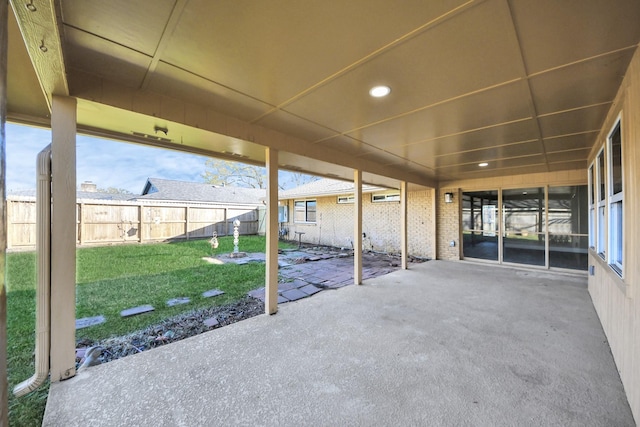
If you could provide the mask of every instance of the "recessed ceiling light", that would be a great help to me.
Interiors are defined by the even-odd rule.
[[[480,167],[484,167],[488,166],[488,163],[486,162],[482,162],[484,163],[479,163],[478,166]]]
[[[386,86],[376,86],[372,88],[371,88],[369,92],[369,94],[373,97],[383,97],[388,95],[391,91],[390,87]]]

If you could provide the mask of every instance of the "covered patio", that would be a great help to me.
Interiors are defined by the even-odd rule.
[[[51,153],[44,156],[41,186],[51,197],[42,204],[50,220],[43,220],[42,292],[35,374],[18,392],[27,393],[48,378],[53,382],[45,425],[107,425],[243,424],[631,425],[640,415],[640,3],[637,0],[549,1],[520,0],[250,2],[200,0],[0,0],[0,199],[4,199],[5,121],[52,129]],[[363,184],[398,189],[397,215],[381,214],[374,218],[395,232],[406,269],[412,241],[427,256],[438,261],[285,306],[277,316],[263,316],[177,344],[75,374],[76,233],[76,137],[78,133],[263,166],[267,169],[265,313],[278,313],[278,173],[282,169],[353,182],[353,202],[343,216],[351,221],[354,284],[362,283]],[[484,265],[451,262],[479,255],[465,251],[478,235],[493,241]],[[5,282],[0,283],[0,377],[6,379]],[[549,271],[559,267],[557,254],[571,254],[584,275],[578,277]],[[519,250],[537,253],[535,272],[514,269]],[[314,200],[300,200],[307,228],[320,227],[313,214]],[[0,424],[7,418],[7,386],[0,386]],[[0,233],[0,271],[5,261],[6,238]]]
[[[550,425],[577,426],[600,425],[633,426],[634,421],[605,336],[589,296],[586,277],[521,269],[499,268],[459,262],[433,261],[334,291],[326,291],[307,299],[284,305],[277,316],[263,315],[173,344],[85,370],[69,380],[52,384],[43,426],[102,426],[263,425],[277,426],[324,425]]]

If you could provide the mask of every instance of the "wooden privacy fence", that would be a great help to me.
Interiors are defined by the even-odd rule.
[[[166,203],[151,203],[147,201],[79,200],[76,204],[77,232],[77,244],[84,245],[114,244],[133,242],[145,243],[179,239],[206,238],[211,237],[214,231],[220,236],[233,235],[233,221],[238,218],[241,222],[239,230],[241,235],[258,234],[259,226],[258,212],[256,206],[223,206],[212,204]],[[36,230],[36,211],[35,198],[7,198],[7,226],[8,248],[35,248]]]

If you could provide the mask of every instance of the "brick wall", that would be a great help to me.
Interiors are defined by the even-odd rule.
[[[458,188],[442,188],[437,190],[436,194],[437,218],[437,258],[444,260],[460,260],[460,205],[461,195]],[[444,196],[448,192],[453,193],[453,203],[444,203]],[[450,246],[452,241],[455,246]]]
[[[289,222],[283,226],[288,229],[288,239],[297,239],[295,231],[303,232],[302,241],[306,243],[325,245],[352,249],[354,204],[338,204],[336,195],[329,197],[315,198],[317,205],[316,224],[293,223],[293,200],[285,201],[289,210]],[[400,253],[400,202],[371,202],[371,194],[363,194],[363,232],[366,236],[363,240],[363,249],[392,253]],[[408,192],[408,250],[410,255],[426,257],[433,257],[435,237],[433,230],[433,202],[432,191]]]

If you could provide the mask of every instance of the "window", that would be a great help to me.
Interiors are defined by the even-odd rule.
[[[391,194],[373,194],[372,197],[372,202],[383,202],[400,201],[400,194],[398,193],[395,193]]]
[[[609,211],[608,226],[609,248],[609,264],[622,276],[623,250],[623,201],[622,160],[622,150],[620,122],[619,120],[610,134],[607,142],[608,154],[608,193]]]
[[[604,259],[606,259],[605,221],[606,217],[606,203],[605,180],[605,168],[604,149],[598,153],[596,160],[596,176],[597,180],[596,184],[597,218],[596,226],[597,230],[596,249],[598,254]]]
[[[341,204],[354,203],[354,196],[338,196],[337,201],[337,203]]]
[[[316,200],[299,200],[294,202],[294,222],[299,223],[316,223]]]
[[[588,200],[589,216],[588,220],[589,226],[589,247],[595,250],[595,240],[596,242],[595,233],[596,215],[595,192],[596,188],[595,177],[595,165],[593,164],[589,167],[588,176],[588,184],[589,188],[588,195]]]

